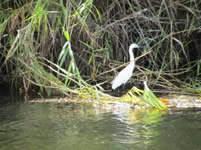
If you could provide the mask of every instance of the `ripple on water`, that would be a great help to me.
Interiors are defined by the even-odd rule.
[[[119,149],[123,150],[130,149],[153,149],[157,150],[161,149],[165,150],[170,148],[173,149],[180,149],[195,148],[201,145],[198,141],[201,137],[200,129],[201,117],[200,113],[195,112],[181,113],[162,114],[154,112],[138,112],[140,113],[116,110],[107,111],[94,108],[92,105],[88,105],[61,103],[35,103],[31,104],[27,104],[10,104],[0,108],[0,150],[7,150],[15,149],[24,150],[30,149],[39,150],[56,150],[54,149],[63,150],[80,149],[84,150],[93,149],[99,150],[106,149]],[[189,144],[190,141],[193,144]]]

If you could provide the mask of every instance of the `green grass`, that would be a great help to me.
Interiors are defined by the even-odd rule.
[[[177,90],[189,92],[189,87],[194,94],[200,84],[201,76],[200,72],[201,68],[200,35],[201,24],[199,16],[201,16],[201,2],[197,0],[169,1],[168,0],[154,1],[140,1],[137,3],[134,1],[97,1],[91,0],[81,1],[71,0],[67,1],[57,0],[37,0],[33,1],[29,0],[24,1],[20,0],[16,1],[6,0],[0,5],[0,37],[1,41],[0,48],[1,72],[14,82],[15,85],[24,88],[26,93],[33,93],[34,88],[38,89],[39,95],[55,95],[48,89],[55,88],[61,93],[70,96],[70,93],[77,93],[76,88],[85,88],[93,90],[102,89],[101,84],[105,90],[111,90],[110,82],[113,78],[115,73],[119,71],[118,67],[128,61],[128,48],[130,44],[134,42],[145,46],[145,49],[133,51],[136,57],[142,56],[137,60],[137,64],[134,75],[130,81],[136,86],[140,87],[142,83],[138,82],[147,79],[151,89],[164,89]],[[191,81],[186,80],[190,77]]]

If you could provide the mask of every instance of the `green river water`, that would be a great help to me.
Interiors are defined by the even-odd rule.
[[[143,111],[141,112],[125,112],[116,110],[98,109],[89,104],[57,103],[14,103],[0,106],[0,150],[201,150],[201,111],[181,111],[164,113]]]

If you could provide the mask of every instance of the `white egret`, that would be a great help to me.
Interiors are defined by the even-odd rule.
[[[112,88],[113,90],[122,85],[123,84],[124,84],[131,78],[133,71],[135,67],[135,63],[133,51],[134,48],[139,48],[141,47],[134,43],[132,44],[131,44],[129,48],[130,64],[127,66],[120,72],[119,73],[111,83],[112,84]]]

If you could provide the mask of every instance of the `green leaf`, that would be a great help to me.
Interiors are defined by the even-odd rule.
[[[70,35],[68,31],[63,28],[63,32],[65,37],[67,41],[70,41]]]
[[[142,98],[143,101],[148,104],[156,108],[161,109],[167,109],[167,105],[166,105],[158,99],[155,95],[148,87],[146,83],[146,81],[144,81],[144,92]]]

